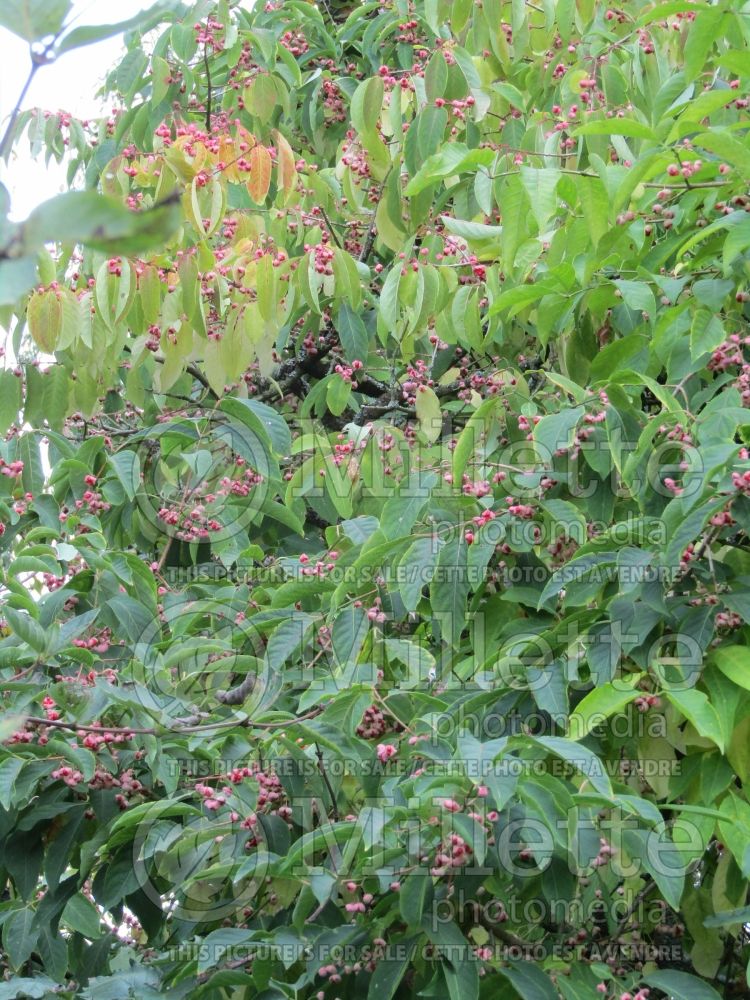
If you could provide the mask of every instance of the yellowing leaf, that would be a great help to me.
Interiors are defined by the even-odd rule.
[[[218,158],[220,162],[224,164],[223,170],[223,174],[226,179],[231,182],[236,183],[240,182],[240,173],[237,165],[238,155],[235,148],[235,141],[230,135],[224,135],[219,140],[219,147]]]
[[[283,135],[274,129],[272,133],[275,142],[277,153],[277,185],[286,195],[295,188],[297,176],[296,162],[293,150]]]
[[[170,85],[171,73],[169,65],[162,57],[155,55],[151,59],[152,73],[152,104],[157,105],[163,100],[167,93]]]
[[[269,321],[275,320],[276,314],[276,272],[269,254],[265,254],[257,261],[255,273],[256,281],[256,292],[257,302],[260,314],[263,319]]]
[[[439,399],[433,390],[427,386],[420,386],[416,395],[416,413],[421,429],[429,443],[433,443],[440,435],[442,424],[440,405]]]
[[[264,124],[269,121],[278,103],[277,90],[270,75],[263,73],[253,79],[243,92],[243,99],[247,110]]]
[[[253,147],[249,154],[250,172],[250,177],[247,183],[247,190],[253,200],[259,204],[265,201],[270,186],[272,163],[271,157],[267,149],[262,144]]]
[[[48,354],[54,353],[62,328],[63,315],[62,304],[56,292],[51,289],[34,295],[29,302],[27,313],[28,326],[34,341],[41,350]]]
[[[150,325],[157,323],[161,302],[161,295],[162,287],[157,268],[152,265],[145,265],[138,276],[137,285],[139,298],[146,323]]]

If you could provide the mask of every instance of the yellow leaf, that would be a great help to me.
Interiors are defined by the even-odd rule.
[[[294,153],[290,145],[283,135],[274,129],[272,133],[276,145],[277,153],[277,165],[278,187],[287,194],[295,188],[297,175],[295,158]]]
[[[235,149],[235,141],[231,136],[225,135],[219,139],[219,161],[224,164],[223,173],[227,180],[234,183],[240,183],[240,174],[237,165],[238,154]]]
[[[250,177],[247,183],[247,190],[251,197],[258,205],[265,201],[270,185],[272,164],[271,157],[267,149],[260,144],[252,148],[249,154],[250,172]]]

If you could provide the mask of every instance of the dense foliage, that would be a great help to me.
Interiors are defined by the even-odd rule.
[[[3,0],[0,23],[29,41],[33,75],[54,57],[85,65],[85,45],[125,29],[126,52],[106,80],[110,116],[82,122],[63,110],[14,114],[0,152],[66,163],[71,192],[43,205],[24,223],[0,222],[0,320],[10,334],[0,385],[1,730],[0,735],[0,934],[6,971],[0,997],[395,998],[711,998],[747,995],[750,786],[750,198],[749,3],[630,0],[610,9],[596,0],[426,0],[161,3],[123,26],[68,26],[69,0]]]

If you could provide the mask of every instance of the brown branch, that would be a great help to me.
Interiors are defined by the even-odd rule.
[[[98,726],[84,725],[76,723],[70,723],[60,720],[50,720],[45,718],[33,717],[28,717],[24,720],[26,724],[47,726],[51,727],[97,733],[107,732],[117,734],[131,734],[156,735],[158,730],[154,728],[116,727],[100,725]]]
[[[193,377],[197,381],[216,399],[218,399],[217,395],[211,387],[207,379],[199,369],[192,363],[187,365],[185,371]],[[157,355],[153,355],[155,362],[162,365],[166,363],[166,359]],[[168,393],[164,393],[164,395],[173,395]]]
[[[287,726],[316,717],[324,710],[319,706],[294,718],[263,723],[249,719],[237,720],[223,720],[215,722],[207,722],[196,725],[181,725],[173,728],[167,727],[130,727],[90,726],[59,720],[51,720],[39,717],[28,717],[24,720],[25,724],[88,732],[100,733],[104,731],[117,734],[158,735],[198,732],[205,729],[238,727],[249,728],[271,729]]]
[[[324,208],[320,205],[320,211],[327,226],[330,234],[339,249],[343,249],[342,245]]]
[[[241,704],[254,689],[256,682],[256,678],[254,674],[248,674],[242,682],[238,685],[225,691],[218,691],[216,697],[222,704],[233,705]]]
[[[372,216],[365,238],[359,257],[359,262],[366,262],[372,250],[376,238],[375,215],[375,211],[373,211]]]
[[[656,883],[652,880],[638,892],[632,903],[619,923],[611,937],[616,939],[621,935],[628,922],[638,908],[640,904],[656,887]]]

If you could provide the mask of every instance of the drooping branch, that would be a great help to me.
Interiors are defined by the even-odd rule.
[[[225,691],[218,691],[217,698],[222,704],[233,705],[241,704],[254,689],[256,682],[256,678],[254,674],[248,674],[244,680],[238,685]]]
[[[322,713],[324,707],[318,706],[293,718],[267,722],[256,722],[249,718],[239,719],[193,722],[194,717],[189,717],[187,725],[183,724],[173,727],[162,726],[148,727],[129,727],[95,726],[31,716],[24,719],[25,725],[63,729],[73,731],[100,733],[104,731],[118,735],[130,734],[163,736],[171,734],[196,733],[205,730],[230,728],[234,727],[245,728],[271,729],[291,726],[297,722],[309,720]],[[231,703],[224,700],[225,705]],[[238,689],[231,689],[229,693]]]

